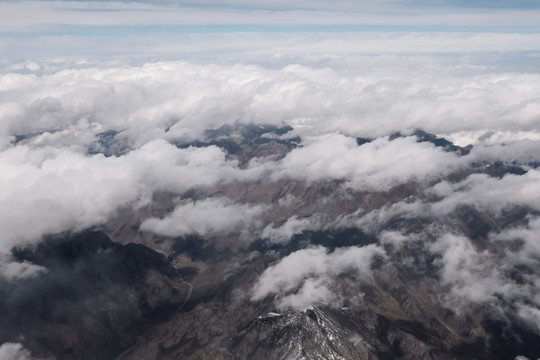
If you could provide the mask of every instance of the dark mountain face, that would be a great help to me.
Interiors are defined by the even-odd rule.
[[[191,146],[198,147],[205,147],[213,145],[221,148],[229,154],[238,158],[242,164],[246,164],[251,158],[273,156],[279,158],[283,157],[290,150],[297,147],[301,140],[299,137],[288,137],[285,135],[294,129],[290,126],[286,125],[279,126],[271,125],[245,124],[237,122],[233,125],[226,124],[217,129],[210,129],[205,131],[205,139],[189,143],[180,142],[175,145],[181,148],[186,148]]]
[[[288,255],[295,251],[307,248],[311,246],[323,246],[333,252],[337,248],[356,246],[363,246],[376,243],[376,238],[372,235],[364,233],[361,229],[355,228],[347,228],[345,229],[334,229],[318,231],[306,230],[301,233],[293,235],[289,242],[285,244],[279,244],[271,243],[264,239],[257,239],[250,244],[248,250],[262,252],[275,251],[279,252],[282,256]]]
[[[97,231],[49,236],[34,246],[12,249],[11,256],[15,261],[43,267],[34,277],[0,282],[0,342],[20,342],[36,356],[64,359],[396,359],[513,359],[519,355],[534,359],[540,354],[540,333],[535,323],[524,316],[526,309],[534,309],[539,262],[526,256],[527,240],[521,229],[533,229],[537,211],[525,205],[512,204],[496,210],[461,197],[454,201],[447,191],[475,186],[471,178],[495,181],[527,175],[525,164],[472,160],[443,176],[397,184],[381,190],[360,190],[348,187],[346,179],[304,180],[263,176],[193,188],[183,194],[157,193],[147,205],[122,208]],[[254,159],[278,162],[298,146],[296,139],[284,137],[292,128],[236,124],[205,132],[206,140],[177,147],[219,145],[244,168]],[[207,198],[220,198],[242,206],[230,211],[254,211],[255,206],[264,206],[256,219],[202,233],[186,231],[173,236],[141,229],[141,224],[150,217],[162,220],[187,203],[191,212]],[[415,131],[415,139],[465,160],[472,155],[470,147],[461,147],[427,132]],[[117,133],[104,133],[94,150],[115,157],[114,140]],[[228,215],[208,209],[209,219],[218,223]],[[376,139],[356,138],[356,147],[370,146]],[[174,219],[173,225],[181,224],[190,215],[189,211]],[[395,134],[392,141],[400,141],[403,135]]]
[[[433,134],[428,133],[422,130],[416,130],[413,134],[417,139],[418,142],[429,142],[433,144],[437,147],[440,147],[449,152],[454,152],[462,156],[469,154],[471,149],[472,149],[472,145],[464,147],[460,147],[455,145],[451,142],[444,138],[440,138]]]
[[[185,288],[178,284],[178,275],[176,269],[168,265],[162,255],[142,245],[136,244],[121,245],[113,242],[101,231],[86,231],[80,234],[52,237],[33,247],[13,249],[13,257],[18,261],[26,261],[43,267],[44,271],[35,277],[12,283],[3,283],[1,287],[2,341],[12,341],[22,336],[25,343],[39,355],[63,358],[90,358],[97,359],[110,358],[133,342],[136,336],[153,325],[167,318],[177,310],[187,294]]]
[[[100,153],[107,157],[114,156],[119,156],[124,154],[129,151],[129,145],[126,139],[121,138],[121,132],[114,130],[110,130],[103,132],[96,135],[96,141],[88,147],[88,154],[98,154]]]

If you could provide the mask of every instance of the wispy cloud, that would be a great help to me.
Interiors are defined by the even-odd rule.
[[[256,55],[337,54],[410,53],[445,53],[531,51],[540,51],[540,27],[537,20],[540,16],[540,8],[527,2],[520,6],[502,1],[499,6],[483,3],[472,6],[464,3],[409,1],[355,2],[343,0],[336,2],[309,1],[291,2],[246,1],[184,2],[33,1],[0,2],[0,50],[6,59],[15,60],[58,57],[90,57],[109,58],[121,56],[125,58],[139,57],[200,58],[208,55],[239,59]]]
[[[263,25],[379,25],[420,27],[425,26],[470,26],[478,28],[489,26],[501,29],[514,26],[521,27],[528,26],[537,27],[540,9],[496,8],[485,6],[477,8],[465,6],[452,6],[442,3],[428,5],[412,1],[355,2],[343,1],[328,3],[319,1],[311,2],[215,2],[211,3],[175,2],[140,2],[40,1],[22,1],[0,3],[0,22],[4,29],[15,29],[30,30],[37,27],[45,28],[57,25],[98,26],[159,25],[221,25],[230,24]]]

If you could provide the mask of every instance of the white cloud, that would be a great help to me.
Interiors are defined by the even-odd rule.
[[[120,206],[140,203],[140,199],[149,199],[147,195],[156,192],[182,193],[195,186],[210,186],[244,177],[245,173],[238,169],[236,162],[226,160],[223,152],[215,147],[179,149],[161,140],[148,143],[139,149],[120,157],[89,156],[64,149],[44,148],[33,149],[27,146],[17,146],[0,153],[0,170],[4,175],[0,181],[0,200],[3,205],[0,209],[0,228],[4,234],[0,247],[4,252],[17,243],[39,240],[42,235],[70,230],[80,230],[106,221]]]
[[[384,251],[375,245],[369,245],[364,247],[339,248],[330,254],[325,247],[315,247],[297,251],[281,259],[278,263],[267,268],[259,278],[252,289],[251,300],[256,301],[264,299],[267,295],[273,295],[277,306],[284,309],[291,307],[301,308],[316,302],[325,302],[336,301],[335,294],[330,290],[335,276],[352,270],[369,276],[372,257],[376,255],[384,256]]]
[[[459,205],[465,204],[472,205],[491,212],[498,213],[506,207],[514,205],[525,206],[536,210],[540,209],[539,187],[540,171],[532,169],[523,175],[517,175],[507,174],[501,179],[495,178],[482,174],[473,174],[462,181],[454,184],[450,184],[446,182],[442,182],[434,186],[429,192],[443,198],[432,206],[431,210],[438,214],[447,214],[453,211]]]
[[[28,350],[24,349],[22,345],[18,343],[5,343],[0,345],[0,360],[32,360],[31,354]]]
[[[538,307],[530,306],[522,304],[517,305],[518,311],[518,315],[519,313],[520,317],[524,319],[528,322],[533,324],[533,326],[535,326],[537,331],[540,331],[540,311]]]
[[[493,239],[500,240],[507,242],[517,239],[523,242],[522,247],[519,251],[508,255],[510,258],[511,254],[513,262],[521,262],[535,265],[540,255],[540,244],[537,235],[540,231],[540,217],[534,216],[529,216],[527,226],[523,227],[516,227],[504,230],[496,234],[493,234]]]
[[[385,245],[386,244],[390,244],[395,245],[398,247],[402,246],[405,243],[414,239],[415,239],[415,237],[410,235],[407,236],[395,231],[383,231],[379,236],[380,240],[379,240],[381,244]]]
[[[210,235],[217,235],[221,236],[226,235],[232,232],[238,232],[255,228],[258,221],[258,217],[268,210],[268,206],[260,205],[234,204],[230,199],[224,198],[211,198],[193,202],[184,202],[177,206],[174,211],[161,219],[157,218],[150,218],[145,220],[141,225],[141,230],[150,231],[154,232],[158,234],[172,237],[193,234],[198,234],[203,236]]]
[[[445,6],[416,6],[410,2],[396,1],[379,2],[375,5],[369,2],[337,1],[330,6],[322,1],[283,2],[270,2],[266,1],[250,2],[245,1],[200,3],[188,2],[128,2],[82,1],[20,1],[15,3],[9,2],[0,4],[0,22],[4,30],[29,30],[42,29],[55,25],[118,26],[157,25],[206,25],[239,24],[276,25],[336,25],[349,24],[372,25],[408,25],[420,26],[424,25],[451,26],[536,26],[539,9],[476,9],[469,7]]]
[[[34,277],[43,272],[47,270],[44,267],[27,262],[14,262],[5,255],[0,253],[0,276],[9,281],[16,281],[22,279],[30,278]]]
[[[447,234],[442,236],[430,246],[430,250],[436,253],[440,253],[442,257],[439,262],[443,266],[441,275],[443,283],[450,284],[449,292],[445,295],[451,306],[455,307],[463,301],[468,302],[479,303],[493,301],[496,294],[511,295],[517,295],[519,292],[513,283],[506,281],[500,273],[500,267],[494,266],[497,262],[488,251],[477,251],[474,247],[470,240],[464,237]]]
[[[287,219],[285,223],[277,227],[272,223],[266,226],[261,233],[260,237],[263,239],[267,239],[274,243],[285,243],[291,240],[294,235],[302,233],[305,230],[314,230],[320,227],[320,219],[316,216],[304,218],[298,218],[295,214],[293,216]]]
[[[283,177],[299,178],[308,182],[333,179],[347,179],[347,185],[356,190],[385,191],[399,184],[411,181],[422,181],[442,176],[449,173],[466,164],[467,160],[452,153],[445,152],[429,143],[418,143],[415,137],[399,138],[391,141],[387,138],[380,138],[358,147],[355,139],[344,135],[334,134],[301,148],[291,151],[281,162],[274,176],[278,178]]]
[[[99,59],[113,63],[119,59],[126,63],[154,62],[158,59],[165,60],[187,59],[193,61],[207,63],[242,63],[265,64],[276,67],[292,64],[342,66],[347,65],[351,69],[365,69],[369,66],[380,67],[384,64],[404,69],[406,64],[411,68],[428,65],[434,67],[444,64],[456,65],[462,72],[473,67],[477,70],[493,68],[509,68],[513,71],[521,72],[538,71],[537,57],[540,50],[540,34],[456,33],[359,32],[337,33],[333,32],[295,33],[222,33],[214,34],[198,33],[192,34],[172,31],[153,36],[149,34],[114,36],[108,30],[106,41],[99,34],[81,37],[70,35],[25,37],[23,42],[19,36],[4,35],[0,40],[0,50],[5,49],[4,57],[15,63],[36,58],[68,61],[75,64],[82,58],[93,64]],[[46,60],[47,66],[43,66],[41,72],[47,72],[61,66]],[[440,72],[433,77],[440,77]]]
[[[336,292],[331,289],[331,284],[329,284],[329,280],[324,278],[308,278],[301,284],[297,292],[286,295],[279,301],[278,306],[281,309],[301,309],[313,304],[327,303],[338,307],[340,300]]]
[[[46,75],[8,73],[0,76],[0,135],[8,136],[59,130],[63,137],[62,146],[72,141],[78,144],[88,140],[89,136],[109,129],[124,130],[121,135],[128,138],[132,146],[137,147],[156,138],[174,139],[198,137],[205,129],[236,121],[280,124],[283,120],[295,126],[300,135],[325,134],[337,131],[358,136],[381,136],[397,131],[408,131],[418,128],[437,133],[451,134],[462,131],[529,131],[536,134],[540,120],[535,109],[540,90],[538,74],[503,74],[491,73],[465,77],[452,67],[431,69],[423,68],[405,72],[398,69],[317,69],[296,65],[274,70],[251,65],[200,65],[184,62],[161,62],[135,67],[94,67],[61,71]],[[47,139],[35,138],[36,143]]]
[[[473,148],[472,154],[480,159],[490,161],[502,161],[510,163],[515,162],[526,165],[532,163],[540,161],[540,140],[537,133],[518,134],[514,133],[510,134],[498,133],[493,135],[496,139],[489,139],[489,141],[482,141]],[[511,137],[521,135],[523,138],[514,139]]]
[[[41,67],[37,62],[31,61],[27,61],[20,63],[16,63],[12,65],[11,65],[6,69],[9,71],[13,71],[28,70],[32,72],[39,70]]]

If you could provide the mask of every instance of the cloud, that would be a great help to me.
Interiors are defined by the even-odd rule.
[[[141,29],[132,35],[121,30],[107,29],[93,35],[79,36],[75,34],[27,36],[21,41],[21,36],[6,34],[0,38],[0,49],[6,49],[3,55],[7,62],[5,67],[32,59],[45,59],[48,66],[43,66],[39,72],[46,72],[60,67],[59,61],[71,62],[79,69],[81,60],[94,65],[99,60],[112,63],[142,64],[146,62],[154,62],[158,59],[171,61],[181,59],[210,64],[221,63],[233,64],[244,63],[267,65],[274,68],[292,64],[301,64],[315,66],[347,67],[351,69],[364,69],[385,64],[398,68],[417,67],[425,65],[438,66],[442,64],[452,64],[463,71],[473,64],[477,70],[495,68],[518,72],[538,71],[539,34],[496,33],[394,32],[361,31],[341,32],[335,29],[324,34],[323,30],[311,32],[301,30],[286,33],[275,31],[238,33],[234,28],[221,33],[191,33],[177,29],[166,29],[153,35],[152,29]]]
[[[538,304],[535,304],[535,306],[531,306],[523,304],[518,304],[517,309],[518,307],[518,312],[519,316],[527,322],[532,323],[536,330],[536,331],[540,331],[540,311],[538,308]]]
[[[453,67],[428,69],[424,68],[406,72],[376,69],[358,70],[331,68],[320,69],[297,65],[273,69],[250,65],[204,65],[185,62],[162,62],[130,67],[93,67],[60,71],[42,75],[9,73],[0,75],[0,88],[3,92],[0,108],[0,135],[6,139],[11,136],[27,134],[43,134],[27,141],[48,144],[81,146],[89,143],[92,136],[107,130],[117,130],[134,149],[158,137],[169,140],[198,138],[205,129],[236,121],[280,124],[284,121],[295,127],[298,134],[306,136],[337,132],[357,136],[383,136],[398,131],[409,131],[419,128],[436,133],[449,134],[465,131],[529,131],[536,134],[540,120],[535,109],[540,90],[538,74],[506,74],[492,73],[463,77]]]
[[[106,158],[100,154],[92,156],[70,151],[64,148],[58,149],[47,147],[34,149],[27,146],[17,146],[0,153],[0,170],[4,175],[0,181],[0,198],[4,206],[0,210],[0,228],[4,234],[0,247],[4,251],[17,244],[38,241],[41,236],[70,230],[75,231],[106,222],[120,206],[138,206],[150,200],[154,192],[170,192],[180,194],[194,187],[210,186],[244,177],[236,162],[226,160],[224,152],[215,147],[180,149],[162,140],[155,140],[148,143],[138,149],[123,156]]]
[[[258,279],[252,290],[251,301],[261,300],[270,295],[274,295],[276,304],[279,308],[286,309],[290,307],[301,308],[316,302],[326,302],[337,301],[335,293],[330,290],[335,276],[353,270],[365,275],[369,275],[372,258],[377,255],[384,256],[384,251],[375,245],[370,245],[363,247],[340,248],[329,254],[325,247],[315,247],[297,251],[281,259],[278,263],[267,268]]]
[[[383,245],[389,244],[394,245],[398,247],[402,246],[407,242],[412,240],[416,238],[415,237],[410,235],[406,236],[399,232],[395,231],[384,231],[380,233],[380,243]]]
[[[266,226],[260,234],[260,238],[267,239],[272,242],[282,244],[288,242],[296,234],[301,234],[305,230],[314,230],[320,228],[320,219],[316,216],[305,218],[298,218],[295,214],[285,221],[286,222],[275,228],[273,223]]]
[[[499,213],[503,209],[512,206],[524,206],[537,210],[539,209],[538,196],[538,180],[540,177],[540,171],[532,169],[523,175],[517,175],[507,174],[501,179],[495,178],[482,174],[475,174],[471,175],[461,182],[451,184],[447,182],[442,182],[434,186],[429,192],[443,199],[432,205],[432,211],[439,214],[447,214],[451,212],[459,205],[469,204],[494,213]]]
[[[23,262],[13,262],[9,257],[4,254],[0,254],[0,276],[6,280],[10,282],[18,281],[18,280],[36,277],[38,275],[46,270],[46,268],[25,261]]]
[[[540,314],[538,310],[540,303],[540,297],[537,292],[540,284],[535,275],[538,270],[538,257],[540,250],[536,242],[536,236],[539,227],[537,217],[527,227],[519,227],[491,234],[485,249],[481,248],[470,239],[463,236],[449,233],[441,234],[436,241],[428,245],[429,251],[440,256],[435,262],[435,266],[441,266],[440,276],[443,289],[440,293],[439,297],[444,305],[460,313],[465,306],[474,305],[489,306],[502,314],[506,313],[519,316],[524,323],[529,324],[532,331],[540,330]]]
[[[442,54],[446,60],[451,53],[484,53],[483,59],[489,61],[504,52],[540,51],[537,21],[540,9],[522,1],[502,6],[477,2],[465,5],[461,2],[387,1],[370,2],[336,1],[330,5],[320,1],[197,2],[191,1],[26,1],[0,2],[0,30],[3,34],[0,43],[4,56],[20,65],[29,59],[60,58],[143,59],[147,61],[154,59],[198,58],[215,63],[216,58],[244,62],[257,56],[257,62],[266,62],[274,56],[315,56],[329,57],[372,54]],[[528,66],[537,66],[534,59],[527,59]],[[23,65],[29,72],[38,67]],[[528,57],[518,55],[521,63]],[[499,54],[484,54],[492,51]]]
[[[537,240],[537,235],[540,230],[540,217],[531,215],[528,218],[527,226],[523,227],[515,227],[507,229],[493,235],[493,240],[501,240],[505,242],[510,242],[518,239],[521,243],[521,249],[517,252],[507,254],[509,255],[513,255],[513,261],[517,263],[520,262],[526,263],[531,265],[535,265],[540,254],[540,245]]]
[[[494,266],[495,261],[487,251],[477,251],[469,239],[461,236],[456,236],[449,234],[442,236],[430,246],[430,250],[436,253],[440,253],[442,257],[439,262],[442,266],[442,270],[441,274],[443,283],[450,284],[450,291],[446,296],[448,300],[459,302],[463,301],[477,303],[494,301],[497,294],[501,294],[505,296],[517,294],[516,288],[513,283],[507,282],[499,272],[499,268]]]
[[[26,62],[18,63],[9,66],[7,69],[9,71],[14,71],[27,70],[33,72],[38,70],[42,67],[37,63],[33,61],[24,61]]]
[[[199,3],[187,1],[179,2],[147,2],[63,1],[22,1],[15,3],[2,3],[0,7],[0,22],[3,30],[29,30],[49,28],[53,25],[104,26],[180,25],[244,24],[295,25],[353,24],[372,25],[428,25],[469,26],[477,27],[486,26],[537,26],[538,9],[532,8],[522,9],[514,5],[514,8],[484,9],[439,3],[434,6],[417,6],[421,3],[406,1],[383,1],[375,5],[369,2],[337,1],[330,6],[320,1],[304,1],[292,3],[283,1],[275,2],[262,1],[252,2],[247,1]]]
[[[28,350],[24,349],[22,345],[18,343],[5,343],[0,345],[0,360],[32,360],[31,354]]]
[[[257,218],[265,212],[270,207],[263,205],[257,205],[235,204],[230,199],[224,198],[211,198],[193,202],[184,202],[177,206],[174,211],[163,218],[150,218],[143,221],[140,228],[145,231],[151,231],[157,234],[172,237],[196,234],[204,236],[209,235],[215,235],[222,236],[233,232],[246,231],[250,229],[254,229],[259,221]]]
[[[524,134],[514,133],[508,134],[502,133],[498,133],[493,135],[489,138],[489,142],[485,140],[476,145],[473,150],[473,155],[483,160],[492,161],[501,161],[510,163],[515,162],[525,165],[533,164],[540,161],[540,139],[537,139],[535,133],[528,133]],[[514,136],[525,137],[523,138],[513,139]],[[496,139],[492,139],[495,135]]]
[[[359,146],[354,138],[338,134],[334,134],[325,137],[306,146],[292,151],[283,159],[275,175],[276,178],[285,177],[299,178],[309,183],[318,181],[334,179],[346,179],[348,186],[356,190],[386,191],[399,184],[411,181],[422,181],[442,176],[455,170],[467,163],[454,154],[442,151],[429,143],[418,143],[415,137],[399,138],[391,141],[387,138],[379,138],[369,143]]]
[[[297,292],[284,296],[277,305],[281,309],[301,309],[313,304],[327,303],[335,306],[339,306],[340,302],[339,296],[331,288],[328,279],[320,278],[308,278],[301,284]]]

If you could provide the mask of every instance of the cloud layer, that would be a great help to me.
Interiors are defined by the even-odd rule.
[[[538,128],[537,99],[540,95],[539,74],[481,73],[473,77],[456,67],[420,68],[413,71],[394,69],[343,70],[328,68],[319,69],[298,65],[290,65],[276,70],[250,65],[200,65],[184,62],[162,62],[136,67],[93,67],[60,71],[45,75],[9,73],[0,76],[1,101],[0,112],[1,126],[0,131],[5,147],[14,135],[39,134],[30,140],[38,145],[51,144],[56,146],[87,145],[97,133],[109,130],[123,131],[120,137],[127,137],[130,145],[138,147],[155,138],[171,140],[200,136],[203,130],[236,121],[279,124],[284,121],[295,127],[299,134],[325,134],[336,131],[357,136],[382,136],[397,131],[409,131],[419,128],[439,134],[451,134],[463,132],[520,131],[536,132]]]
[[[102,225],[126,208],[136,210],[149,205],[157,194],[166,194],[174,201],[169,213],[145,214],[134,227],[163,239],[196,234],[208,239],[259,240],[285,252],[293,236],[303,232],[353,228],[368,232],[380,245],[338,247],[333,253],[323,247],[295,249],[264,271],[249,293],[254,302],[271,297],[279,309],[301,308],[313,302],[340,303],[340,297],[335,290],[335,278],[352,271],[369,277],[372,258],[382,255],[390,262],[402,255],[408,265],[411,246],[426,256],[439,276],[444,305],[457,308],[464,303],[498,303],[501,296],[517,305],[519,315],[537,324],[538,282],[526,275],[521,283],[513,278],[515,268],[537,268],[534,234],[537,229],[538,189],[540,76],[536,73],[499,72],[497,68],[428,63],[411,67],[397,58],[378,66],[363,58],[366,68],[342,61],[339,66],[314,66],[294,64],[283,66],[203,64],[184,61],[154,62],[139,66],[105,63],[23,63],[0,75],[0,192],[1,269],[8,281],[34,276],[44,269],[10,261],[10,248],[39,242],[44,236]],[[294,129],[282,135],[272,133],[247,141],[240,133],[209,135],[206,130],[239,123],[289,125]],[[421,142],[412,134],[418,128],[447,137],[464,146],[471,142],[475,146],[466,157],[429,142]],[[528,215],[504,224],[503,217],[518,208]],[[477,221],[481,235],[469,233]],[[241,147],[259,149],[246,155]],[[260,196],[260,189],[274,193]]]
[[[3,3],[0,7],[2,30],[22,29],[29,30],[33,28],[55,25],[100,26],[156,25],[203,25],[222,24],[319,25],[335,24],[390,25],[409,25],[494,26],[537,26],[538,6],[525,6],[514,3],[496,8],[490,8],[480,3],[476,6],[461,6],[457,3],[438,2],[429,7],[415,1],[382,1],[376,4],[367,1],[353,2],[344,0],[335,2],[330,6],[322,1],[278,2],[261,1],[253,2],[242,1],[226,2],[194,2],[190,1],[172,2],[167,1],[155,2],[141,1],[135,2],[73,1],[23,1],[16,3]]]

